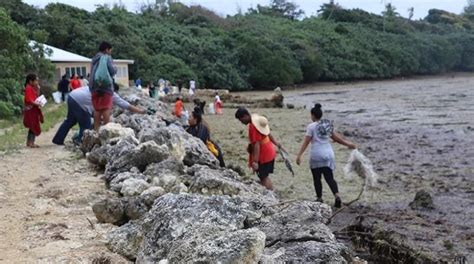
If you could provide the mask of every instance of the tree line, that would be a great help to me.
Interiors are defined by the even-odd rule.
[[[340,81],[362,79],[378,79],[421,74],[436,74],[451,71],[474,71],[474,8],[469,4],[462,15],[456,15],[440,10],[431,9],[426,18],[419,20],[401,17],[394,6],[388,5],[383,13],[379,15],[356,9],[345,9],[331,1],[321,6],[317,16],[303,17],[303,11],[290,1],[282,0],[273,0],[267,5],[261,5],[232,16],[222,17],[201,6],[187,6],[180,3],[169,3],[163,0],[143,6],[138,12],[131,12],[119,5],[110,6],[104,5],[91,12],[64,4],[52,3],[41,9],[24,3],[20,0],[1,0],[0,5],[0,31],[13,35],[0,41],[0,62],[14,74],[0,73],[0,114],[12,105],[17,105],[18,95],[18,82],[27,70],[43,70],[42,79],[51,77],[51,66],[42,60],[41,54],[26,50],[28,39],[44,43],[91,58],[96,53],[98,44],[103,40],[111,42],[114,47],[113,54],[115,58],[133,59],[136,63],[130,67],[130,78],[140,78],[146,82],[155,81],[162,77],[171,81],[195,79],[200,87],[235,90],[262,89],[320,81]],[[21,48],[11,46],[12,43],[20,43]]]

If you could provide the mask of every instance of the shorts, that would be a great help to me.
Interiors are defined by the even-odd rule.
[[[265,178],[269,176],[269,174],[270,174],[274,172],[274,166],[275,160],[273,160],[267,163],[259,164],[259,167],[257,171],[257,176],[260,178]]]
[[[113,95],[109,93],[100,93],[96,91],[93,91],[92,94],[92,103],[95,111],[100,111],[112,109],[113,101]]]

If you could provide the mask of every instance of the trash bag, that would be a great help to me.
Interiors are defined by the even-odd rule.
[[[372,163],[369,159],[356,149],[351,152],[348,160],[343,170],[346,177],[350,179],[356,176],[356,175],[361,178],[365,180],[365,187],[373,187],[377,184],[378,177],[377,173],[374,171]]]
[[[211,102],[208,107],[208,114],[212,114],[211,115],[215,114],[215,111],[214,106]]]
[[[56,104],[60,104],[61,103],[62,93],[58,91],[53,93],[52,94],[53,99]]]
[[[94,85],[96,89],[103,90],[107,90],[111,89],[112,83],[112,78],[108,70],[108,62],[109,56],[105,55],[102,55],[98,63],[97,69],[94,75]]]

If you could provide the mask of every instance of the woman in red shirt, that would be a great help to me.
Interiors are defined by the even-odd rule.
[[[26,146],[33,148],[38,148],[39,146],[35,144],[35,137],[40,135],[41,131],[40,123],[43,123],[43,115],[41,109],[40,110],[41,105],[35,101],[39,95],[39,90],[38,77],[34,74],[29,74],[26,78],[25,88],[24,93],[24,99],[23,122],[25,127],[29,129],[28,133]]]
[[[71,91],[81,87],[81,83],[79,79],[78,80],[78,76],[77,74],[73,74],[72,78],[71,76],[70,85]]]

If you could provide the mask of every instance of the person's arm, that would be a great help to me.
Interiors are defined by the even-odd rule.
[[[299,166],[301,163],[301,157],[304,153],[306,149],[311,141],[311,136],[308,136],[306,135],[302,144],[299,152],[297,156],[296,162]]]
[[[255,171],[257,171],[259,167],[259,163],[260,147],[260,141],[258,141],[253,144],[252,161],[252,169]]]
[[[113,103],[114,105],[118,105],[120,108],[128,110],[134,113],[146,114],[146,110],[140,108],[133,105],[132,105],[123,99],[116,93],[114,91],[113,98]]]
[[[273,134],[269,134],[268,136],[270,140],[273,144],[279,148],[283,149],[285,151],[286,151],[285,148],[283,148],[283,146],[278,142],[276,140],[272,135]]]
[[[146,112],[146,110],[135,106],[130,104],[128,108],[128,110],[134,113],[143,114],[147,113]]]
[[[342,145],[346,146],[351,149],[355,149],[358,147],[355,144],[347,140],[340,134],[336,132],[333,132],[331,136],[332,140],[333,140],[338,143]]]
[[[108,56],[107,65],[108,70],[109,72],[112,77],[116,74],[117,70],[116,69],[113,65],[113,61],[111,56]]]

